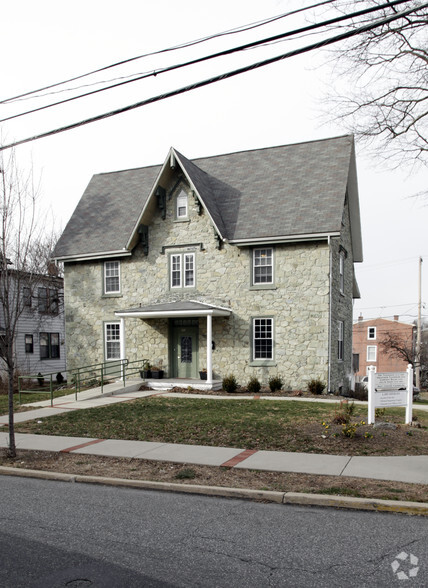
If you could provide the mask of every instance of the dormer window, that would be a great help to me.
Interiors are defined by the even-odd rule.
[[[186,193],[182,190],[178,195],[176,201],[176,218],[179,219],[186,219],[188,216],[188,197]]]

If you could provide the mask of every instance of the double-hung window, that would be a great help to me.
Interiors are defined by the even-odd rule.
[[[39,334],[40,354],[40,359],[60,359],[60,350],[59,333],[51,333],[43,332]]]
[[[253,250],[253,267],[252,284],[254,285],[273,284],[273,248],[258,248]]]
[[[273,360],[273,318],[253,318],[253,360]]]
[[[121,351],[121,342],[120,323],[119,322],[115,323],[105,323],[105,356],[106,360],[120,359]]]
[[[182,190],[178,195],[176,199],[176,215],[177,219],[187,219],[188,215],[188,197],[186,193]]]
[[[376,362],[377,358],[377,346],[375,345],[368,345],[367,348],[367,361],[370,362]]]
[[[116,294],[120,293],[120,261],[109,261],[104,263],[104,294]]]
[[[31,355],[34,351],[33,336],[32,334],[26,334],[25,337],[25,353],[31,353]]]
[[[344,321],[338,321],[338,342],[337,355],[337,359],[341,361],[344,359]]]
[[[184,253],[182,254],[172,254],[170,258],[170,286],[172,289],[179,288],[191,288],[195,287],[195,253]]]

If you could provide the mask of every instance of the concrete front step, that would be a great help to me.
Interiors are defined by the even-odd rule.
[[[167,378],[165,379],[148,379],[144,381],[144,384],[151,389],[158,391],[165,391],[170,390],[175,387],[186,389],[191,388],[203,390],[222,390],[222,380],[215,380],[211,383],[207,383],[207,380],[193,379],[181,379]]]

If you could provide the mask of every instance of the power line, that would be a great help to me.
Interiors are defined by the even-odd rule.
[[[159,75],[179,69],[228,55],[271,43],[306,32],[311,31],[344,21],[359,16],[365,15],[393,5],[404,3],[410,0],[395,0],[392,2],[358,11],[295,29],[236,47],[228,49],[206,56],[193,59],[188,61],[145,73],[136,77],[118,83],[52,103],[0,119],[0,123],[31,114],[86,97],[131,83]]]
[[[0,151],[8,149],[13,147],[67,131],[130,111],[159,101],[186,93],[190,91],[210,85],[219,81],[231,78],[253,70],[261,68],[283,60],[292,57],[339,42],[393,21],[397,20],[428,6],[428,2],[421,5],[416,8],[412,8],[355,29],[307,46],[246,66],[182,87],[172,91],[168,92],[98,115],[49,131],[8,144],[0,147]]]
[[[243,32],[269,24],[277,20],[288,17],[307,10],[329,4],[336,0],[324,0],[315,4],[309,6],[268,18],[264,20],[252,23],[205,37],[183,43],[178,45],[126,59],[71,78],[66,80],[45,86],[36,90],[29,91],[16,96],[1,100],[0,104],[9,103],[36,93],[60,86],[102,72],[146,57],[153,56],[186,48],[212,40],[224,36],[231,35]],[[401,0],[405,2],[410,0]]]

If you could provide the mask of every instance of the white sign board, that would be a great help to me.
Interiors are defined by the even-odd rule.
[[[376,373],[373,367],[369,367],[368,372],[368,424],[373,424],[375,421],[375,409],[380,408],[406,406],[405,424],[410,424],[412,420],[413,384],[413,367],[409,365],[406,372]]]
[[[374,404],[375,408],[394,407],[407,405],[407,390],[375,390]]]
[[[406,372],[389,372],[384,373],[374,373],[375,387],[376,390],[394,390],[407,389],[407,379],[408,377]]]

